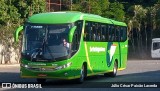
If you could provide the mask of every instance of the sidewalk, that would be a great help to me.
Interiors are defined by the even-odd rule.
[[[9,67],[19,67],[21,65],[19,64],[0,64],[0,68]]]

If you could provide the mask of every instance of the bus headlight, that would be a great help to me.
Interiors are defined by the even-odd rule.
[[[71,66],[72,63],[70,62],[66,64],[65,65],[59,66],[54,69],[58,70],[63,69],[68,67]]]
[[[21,67],[28,68],[29,68],[29,66],[25,64],[21,64]]]

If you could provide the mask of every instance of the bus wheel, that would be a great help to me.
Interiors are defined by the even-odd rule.
[[[116,61],[114,63],[113,71],[108,73],[105,73],[104,76],[109,77],[115,77],[117,75],[118,65]]]
[[[46,82],[46,79],[41,78],[37,78],[37,82],[43,84]]]
[[[78,83],[83,83],[84,82],[85,74],[85,66],[83,65],[80,72],[80,78],[77,79]]]

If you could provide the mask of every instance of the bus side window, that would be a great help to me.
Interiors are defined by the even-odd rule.
[[[109,41],[109,37],[110,27],[109,25],[106,25],[106,32],[105,37],[106,35],[106,41]]]
[[[93,29],[92,22],[89,22],[89,40],[92,41],[92,33]]]
[[[120,32],[119,28],[120,30],[119,26],[116,26],[115,33],[116,31],[115,37],[115,41],[119,42],[120,40]]]
[[[115,33],[114,26],[112,24],[109,29],[109,41],[112,41],[110,42],[115,41]]]
[[[102,25],[101,30],[101,35],[102,41],[105,41],[106,39],[106,25]]]
[[[77,51],[78,47],[77,43],[78,41],[77,42],[78,38],[78,34],[77,31],[75,31],[73,36],[72,47],[72,52],[73,54]]]
[[[93,33],[93,28],[94,30],[93,23],[88,21],[87,20],[85,27],[85,29],[84,34],[85,32],[84,36],[84,40],[87,41],[93,41],[94,34]]]
[[[75,24],[77,27],[75,31],[77,31],[77,38],[78,48],[79,46],[79,45],[81,37],[82,29],[83,25],[83,21],[77,21]]]
[[[124,41],[128,40],[127,39],[127,27],[124,27],[123,38]]]
[[[111,26],[109,26],[108,29],[108,41],[111,41]]]
[[[120,32],[120,41],[125,41],[127,38],[127,28],[125,27],[121,27]]]
[[[89,39],[89,23],[87,21],[85,24],[84,37],[84,41],[88,41]]]
[[[112,35],[111,33],[112,38],[111,41],[115,41],[115,35],[116,31],[115,33],[115,28],[116,27],[112,26]]]
[[[101,24],[99,23],[97,27],[96,32],[97,33],[96,36],[96,41],[101,41]]]
[[[84,35],[83,39],[85,40],[83,41],[87,41],[88,37],[88,31],[87,33],[88,29],[87,27],[88,23],[85,23]]]
[[[76,22],[75,23],[75,24],[77,27],[75,31],[73,36],[72,47],[73,55],[79,48],[80,42],[82,29],[83,23],[83,21],[78,21]]]
[[[92,41],[96,41],[96,36],[97,32],[96,34],[97,24],[93,23],[92,25],[93,29],[92,34]]]

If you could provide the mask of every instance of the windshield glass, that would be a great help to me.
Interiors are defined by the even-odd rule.
[[[160,49],[160,42],[154,42],[153,45],[153,50],[155,50]]]
[[[42,60],[57,60],[59,58],[66,58],[69,54],[69,48],[68,37],[69,30],[70,30],[72,26],[71,24],[51,25],[42,25],[28,24],[27,26],[26,24],[25,33],[23,39],[22,54],[24,57],[32,61],[33,60],[39,61]]]

